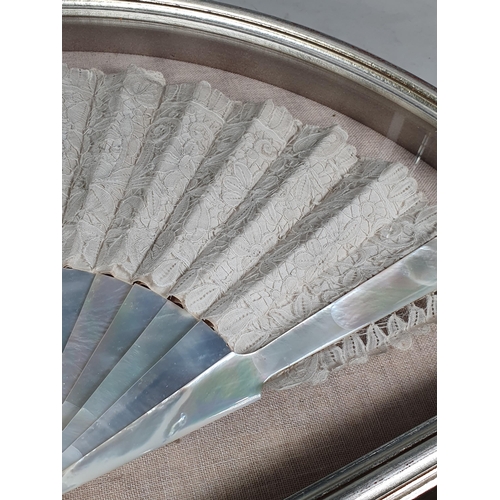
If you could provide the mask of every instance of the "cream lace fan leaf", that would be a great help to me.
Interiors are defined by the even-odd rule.
[[[209,320],[232,347],[244,353],[268,341],[338,295],[430,238],[435,233],[435,209],[427,206],[404,165],[375,160],[357,159],[355,149],[347,143],[347,133],[337,126],[327,129],[304,125],[270,101],[261,104],[233,102],[206,83],[166,86],[162,75],[133,67],[123,73],[112,75],[65,68],[63,82],[63,265],[77,269],[109,274],[128,282],[140,281],[164,297],[175,296],[193,315]]]
[[[92,448],[86,438],[104,413],[113,414],[115,401],[149,376],[151,385],[162,373],[157,363],[175,347],[181,349],[183,335],[200,318],[212,325],[220,341],[239,353],[253,352],[436,235],[436,210],[427,204],[406,166],[381,159],[359,158],[342,127],[321,128],[303,124],[273,102],[249,103],[233,101],[206,83],[166,85],[163,75],[132,66],[120,74],[106,75],[97,70],[70,69],[63,66],[63,174],[62,195],[63,261],[66,296],[63,329],[63,439],[67,465]],[[310,378],[311,370],[323,372],[353,357],[349,352],[375,352],[391,335],[373,324],[365,342],[353,336],[348,344],[319,353],[292,371],[289,386]],[[435,297],[429,296],[427,307],[410,306],[408,325],[421,324],[433,316]],[[177,330],[168,339],[160,333],[175,318]],[[275,386],[288,386],[283,376]],[[80,448],[72,446],[79,438]]]

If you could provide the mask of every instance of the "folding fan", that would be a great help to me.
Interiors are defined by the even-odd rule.
[[[303,124],[271,101],[253,103],[232,101],[207,83],[168,85],[161,74],[131,66],[126,72],[108,75],[96,70],[63,69],[63,349],[63,481],[66,491],[257,397],[256,387],[242,386],[221,396],[227,380],[251,380],[256,358],[266,376],[258,377],[260,385],[270,376],[435,290],[436,212],[419,191],[406,166],[381,159],[359,158],[342,127],[321,128]],[[198,394],[196,410],[187,410],[193,394]],[[169,426],[165,424],[168,412],[176,414]]]

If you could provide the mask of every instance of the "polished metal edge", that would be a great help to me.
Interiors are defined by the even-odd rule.
[[[199,31],[251,44],[265,50],[271,50],[337,74],[362,86],[409,111],[435,129],[437,122],[437,98],[436,89],[415,77],[356,48],[332,38],[304,28],[272,18],[237,8],[195,0],[187,1],[152,0],[148,2],[109,0],[63,0],[63,26],[73,23],[107,27],[131,25],[147,28],[152,27],[161,29],[167,27]],[[419,441],[420,431],[425,433],[435,425],[435,418],[425,423],[300,492],[292,496],[288,500],[316,500],[330,498],[356,498],[371,499],[380,498],[380,490],[375,490],[374,485],[386,485],[385,498],[413,498],[435,485],[437,474],[437,451],[435,434],[429,439]],[[422,469],[421,473],[408,476],[408,463],[413,463]],[[420,446],[412,446],[413,441],[420,442]],[[401,449],[408,450],[397,456]],[[354,496],[345,496],[354,492]]]
[[[400,86],[404,88],[409,89],[428,103],[433,108],[437,107],[436,88],[411,74],[372,55],[351,45],[313,30],[295,24],[291,24],[271,16],[266,16],[241,8],[224,5],[218,3],[193,0],[181,2],[171,2],[164,0],[150,0],[146,2],[139,0],[144,3],[183,5],[201,12],[208,12],[227,17],[233,21],[244,22],[250,25],[255,25],[258,30],[269,29],[271,33],[268,37],[272,38],[272,33],[280,33],[290,37],[301,43],[306,47],[308,43],[313,47],[326,50],[342,59],[350,61],[355,65],[367,72]]]
[[[105,20],[116,19],[161,25],[181,26],[237,39],[259,45],[263,48],[272,49],[317,65],[338,73],[371,89],[425,117],[429,123],[435,124],[437,104],[436,92],[434,88],[411,75],[360,50],[322,34],[266,16],[241,9],[197,0],[189,1],[153,0],[148,2],[140,1],[98,0],[63,0],[63,18],[91,18]]]
[[[376,500],[381,498],[395,500],[403,499],[410,500],[437,485],[437,417],[433,417],[422,424],[401,435],[377,449],[304,489],[287,498],[289,500]]]
[[[63,50],[70,51],[122,53],[172,59],[217,68],[268,83],[313,100],[346,115],[389,138],[421,159],[436,169],[436,92],[435,88],[395,67],[347,44],[305,28],[240,9],[204,1],[168,0],[137,1],[125,0],[63,0]]]

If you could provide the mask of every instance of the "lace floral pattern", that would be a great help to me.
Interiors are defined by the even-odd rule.
[[[123,197],[102,246],[97,265],[97,271],[111,273],[118,278],[130,280],[165,224],[201,164],[205,159],[225,123],[232,108],[232,102],[218,91],[212,90],[206,82],[195,84],[173,85],[167,86],[162,102],[147,135],[145,143]]]
[[[373,274],[390,265],[382,256],[383,248],[377,245],[387,245],[383,238],[377,238],[376,234],[392,228],[391,238],[398,236],[395,229],[406,211],[420,204],[415,181],[407,176],[407,167],[377,161],[361,161],[350,173],[315,209],[292,228],[288,235],[218,302],[205,313],[206,317],[236,352],[250,352],[264,345],[328,303],[332,297],[328,296],[331,281],[330,274],[348,267],[343,262],[355,259],[352,265],[359,267],[358,274],[366,270],[365,279]],[[403,244],[402,249],[394,242],[394,255],[401,258],[408,246]],[[365,256],[362,252],[363,246],[371,244],[375,254]],[[353,269],[346,276],[343,271],[339,277],[349,284],[352,280]],[[378,262],[367,262],[369,256]],[[339,291],[344,293],[349,290],[343,287]]]
[[[147,127],[151,122],[163,90],[163,76],[132,67],[124,73],[114,75],[98,76],[96,92],[87,125],[80,157],[80,171],[71,188],[63,220],[63,254],[64,264],[74,267],[89,270],[93,268],[103,239],[115,214],[119,202],[122,198],[130,175],[143,143]]]
[[[304,383],[316,385],[325,381],[330,373],[341,369],[353,364],[365,363],[370,356],[381,354],[392,348],[407,350],[412,347],[414,337],[435,332],[437,315],[437,293],[433,293],[380,321],[372,324],[337,343],[298,363],[270,379],[266,384],[266,388],[276,390],[288,389]]]
[[[77,69],[70,69],[64,66],[62,80],[62,140],[63,144],[62,153],[62,209],[64,213],[73,178],[79,170],[80,157],[82,148],[84,135],[87,129],[87,124],[96,88],[98,73],[90,71]]]
[[[339,125],[324,129],[303,124],[272,102],[248,103],[233,101],[206,83],[166,85],[162,75],[132,66],[123,73],[107,75],[95,70],[63,69],[63,264],[77,269],[110,274],[129,283],[140,281],[165,297],[172,296],[192,314],[211,323],[228,344],[237,352],[250,352],[262,346],[436,235],[436,211],[424,201],[405,165],[374,159],[359,159],[345,132]],[[289,380],[320,380],[336,363],[345,364],[351,359],[346,348],[362,356],[396,338],[372,325],[369,335],[353,337],[344,345],[322,352],[288,373]],[[276,384],[286,385],[284,373]]]
[[[272,102],[268,101],[261,105],[243,104],[221,132],[216,143],[188,186],[185,194],[175,209],[166,226],[148,252],[136,274],[138,279],[160,294],[167,294],[179,278],[194,261],[204,247],[223,227],[226,221],[255,185],[276,158],[280,155],[287,143],[296,133],[299,125],[284,108],[276,107]]]
[[[357,161],[354,148],[346,144],[347,135],[339,126],[327,131],[306,127],[273,164],[224,227],[224,231],[207,246],[200,256],[176,284],[171,292],[192,313],[201,317],[210,306],[242,278],[248,270],[253,268],[268,251],[275,247],[280,239],[284,238],[293,225],[314,208],[330,189],[334,187]]]

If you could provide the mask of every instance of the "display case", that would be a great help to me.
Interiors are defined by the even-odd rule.
[[[271,380],[260,401],[133,461],[64,495],[67,500],[130,498],[222,499],[413,498],[436,484],[436,294],[416,303],[423,319],[412,322],[406,314],[392,320],[400,332],[378,355],[347,354],[348,346],[344,346],[342,362],[293,370]],[[301,123],[319,127],[341,126],[360,158],[379,158],[406,166],[430,205],[436,205],[436,90],[424,82],[375,57],[339,41],[301,27],[244,10],[202,1],[75,1],[63,0],[63,61],[70,68],[98,69],[106,74],[124,72],[131,64],[161,74],[168,84],[206,82],[232,100],[242,102],[272,102],[287,109]],[[386,321],[381,329],[390,337],[391,322]]]

